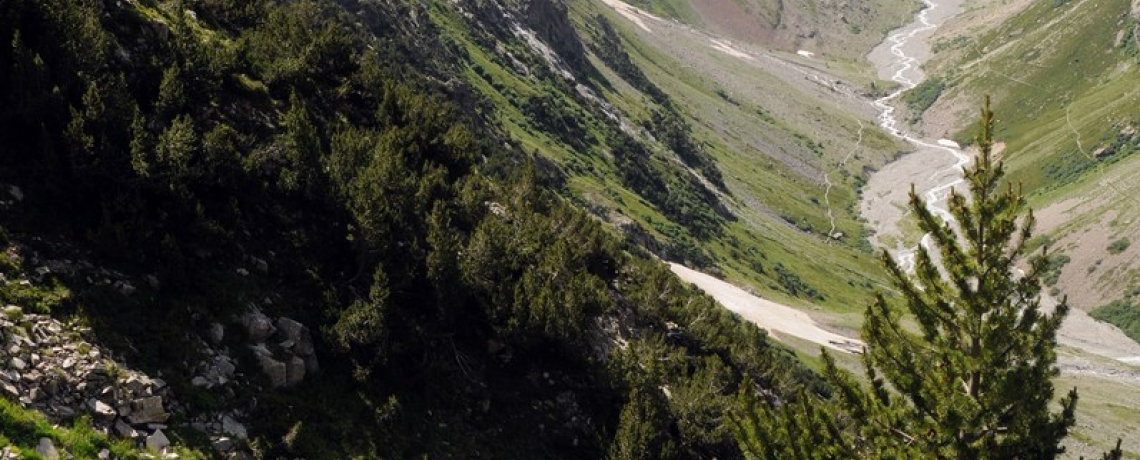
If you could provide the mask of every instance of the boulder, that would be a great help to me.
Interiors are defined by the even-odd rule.
[[[223,436],[212,438],[211,442],[213,447],[217,452],[221,454],[225,454],[230,452],[234,449],[235,445],[233,439]]]
[[[37,446],[35,449],[36,453],[45,460],[59,460],[60,455],[50,438],[45,437],[41,437],[38,442]]]
[[[156,452],[160,452],[171,445],[169,440],[160,429],[146,437],[145,445],[148,450]]]
[[[241,317],[241,322],[245,329],[251,341],[256,342],[262,342],[273,334],[275,331],[272,321],[265,315],[255,308],[252,308]]]
[[[248,438],[247,428],[229,415],[224,415],[221,420],[221,431],[238,439],[242,439],[243,440]]]
[[[20,395],[19,389],[16,386],[9,383],[0,381],[0,390],[2,390],[4,394],[11,398],[18,398]]]
[[[272,387],[276,388],[284,386],[287,380],[287,375],[286,364],[275,359],[268,351],[261,347],[255,347],[255,352],[260,366],[263,372],[268,378]]]
[[[220,355],[215,357],[211,363],[209,368],[204,375],[206,379],[217,384],[224,384],[232,380],[236,367],[227,355]]]
[[[292,319],[285,317],[280,317],[276,322],[276,327],[284,339],[297,343],[301,341],[302,336],[308,336],[307,328],[302,324]]]
[[[114,433],[118,436],[122,438],[129,439],[135,439],[139,433],[121,419],[119,419],[114,423],[113,428]]]
[[[305,356],[304,359],[307,374],[312,375],[319,373],[320,370],[319,363],[315,355]]]
[[[292,386],[301,382],[305,378],[306,365],[304,360],[297,356],[291,356],[286,362],[286,386]]]
[[[27,363],[22,359],[18,357],[12,357],[10,361],[10,367],[16,370],[23,370],[27,367]]]
[[[87,404],[89,408],[94,415],[96,419],[107,421],[114,419],[117,415],[116,409],[106,403],[97,399],[90,399]]]
[[[161,396],[150,396],[135,400],[132,404],[132,412],[129,419],[132,424],[163,423],[169,418],[169,414],[164,410]]]

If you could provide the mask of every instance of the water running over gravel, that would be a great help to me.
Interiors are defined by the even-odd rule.
[[[902,93],[918,85],[926,77],[918,66],[930,54],[926,41],[941,22],[957,13],[960,0],[948,0],[938,3],[928,0],[923,0],[925,6],[916,16],[915,22],[891,35],[868,56],[879,69],[880,76],[887,75],[893,81],[902,85],[899,89],[873,103],[880,110],[879,121],[881,127],[892,135],[912,143],[921,151],[953,160],[953,164],[943,167],[936,167],[928,178],[922,195],[929,210],[947,220],[953,219],[943,205],[953,188],[963,183],[960,172],[970,159],[969,155],[954,147],[952,142],[943,140],[933,142],[922,139],[902,129],[896,115],[896,109],[892,104]],[[909,270],[913,269],[916,248],[896,248],[894,255],[903,268]],[[929,246],[929,235],[923,235],[920,242],[924,248]]]
[[[879,123],[884,130],[915,145],[915,151],[886,166],[871,177],[865,190],[861,211],[875,229],[879,246],[889,246],[883,236],[897,232],[901,236],[900,225],[906,216],[906,195],[910,184],[920,191],[929,210],[947,220],[953,220],[944,206],[951,190],[963,182],[961,170],[971,159],[952,142],[944,139],[933,141],[923,139],[901,128],[892,104],[902,92],[919,84],[925,77],[919,67],[929,54],[928,39],[941,22],[956,14],[961,0],[945,0],[940,3],[923,0],[926,7],[917,14],[915,22],[891,35],[869,55],[869,59],[880,69],[880,76],[899,83],[902,88],[872,103],[880,110]],[[1112,358],[1124,363],[1140,364],[1140,347],[1113,326],[1094,320],[1083,311],[1072,310],[1059,333],[1059,342],[1096,355]],[[902,268],[912,271],[917,247],[904,247],[896,242],[895,247],[888,247]],[[1045,293],[1042,301],[1045,308],[1050,311],[1057,301]],[[921,236],[918,245],[931,249],[930,235]],[[1113,368],[1101,374],[1119,376],[1121,369]],[[1067,358],[1062,360],[1062,367],[1071,371],[1077,368],[1067,364]]]

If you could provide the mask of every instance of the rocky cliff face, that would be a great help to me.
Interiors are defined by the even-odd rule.
[[[584,47],[580,38],[569,18],[566,7],[560,0],[528,0],[522,8],[522,16],[527,27],[534,31],[538,38],[556,52],[575,73],[579,73],[587,64]]]

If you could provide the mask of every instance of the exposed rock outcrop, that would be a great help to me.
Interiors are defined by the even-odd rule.
[[[274,388],[289,387],[298,384],[307,376],[319,372],[319,363],[316,357],[313,342],[308,328],[299,322],[287,317],[279,317],[274,321],[255,307],[252,307],[240,316],[238,322],[244,327],[251,342],[248,346],[253,353],[261,370]],[[230,370],[223,362],[211,370],[215,376],[224,379],[225,371]]]

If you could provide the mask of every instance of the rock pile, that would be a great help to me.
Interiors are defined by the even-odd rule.
[[[104,350],[82,338],[91,331],[84,328],[70,326],[43,315],[24,313],[19,307],[9,305],[0,312],[0,392],[26,407],[37,409],[54,421],[64,421],[82,414],[90,414],[95,429],[103,433],[134,440],[157,452],[167,451],[171,444],[162,431],[170,417],[170,410],[178,408],[165,381],[129,369],[118,363]]]
[[[255,307],[251,306],[249,310],[239,317],[239,321],[243,326],[251,343],[249,347],[256,357],[262,370],[274,388],[293,386],[302,381],[306,375],[314,374],[320,370],[310,333],[307,327],[296,321],[286,317],[279,317],[274,321]]]

